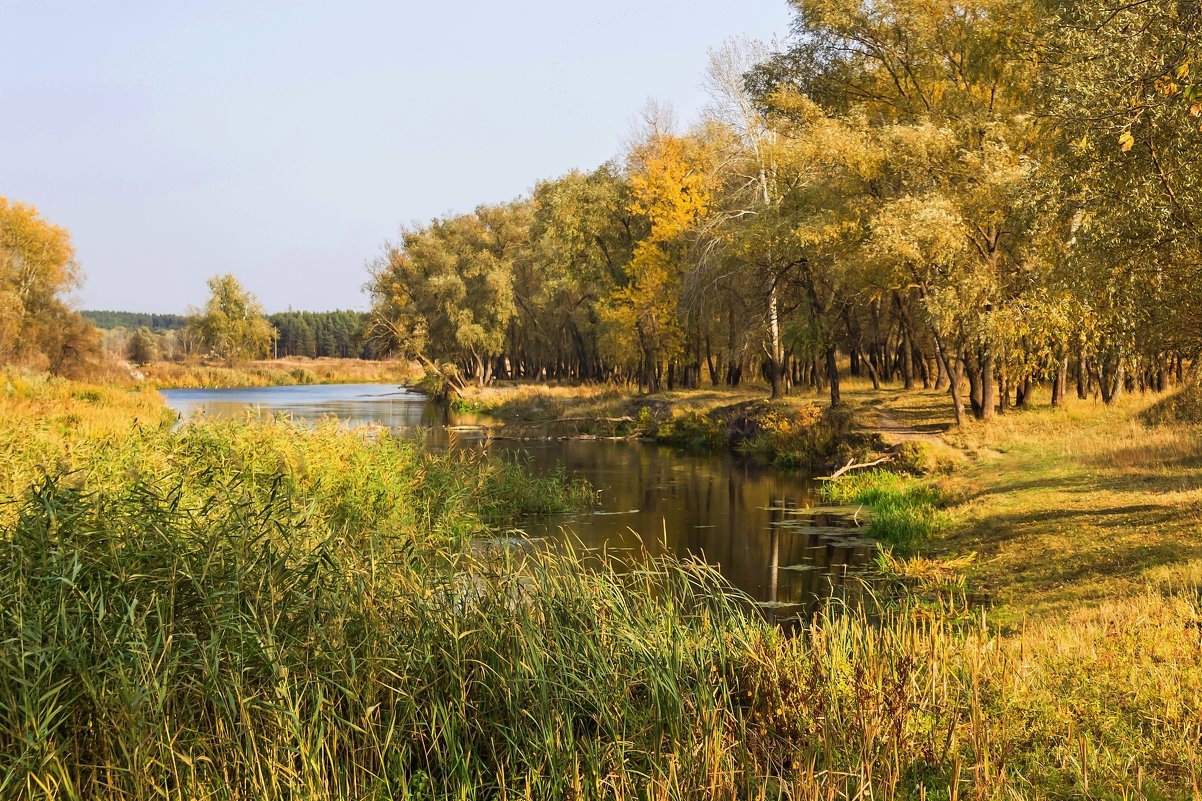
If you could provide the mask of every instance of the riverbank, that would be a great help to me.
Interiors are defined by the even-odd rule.
[[[850,409],[830,413],[817,398],[799,395],[767,401],[763,388],[730,389],[721,388],[641,394],[604,386],[555,386],[512,384],[481,389],[472,387],[451,402],[456,411],[488,415],[505,424],[500,435],[520,437],[529,430],[549,431],[560,436],[645,439],[691,450],[704,451],[729,450],[783,468],[799,468],[812,473],[828,472],[849,462],[869,461],[888,452],[904,469],[922,471],[929,466],[916,463],[912,447],[895,453],[877,433],[860,427]]]
[[[157,361],[139,367],[133,372],[137,379],[160,389],[240,388],[320,384],[363,383],[393,383],[412,387],[420,378],[422,372],[412,363],[406,361],[292,357],[284,359],[251,361],[232,366],[219,363]]]
[[[1027,547],[1045,526],[1073,524],[1097,478],[1114,484],[1089,531],[1111,535],[1113,549],[1135,546],[1114,524],[1155,525],[1128,506],[1197,511],[1196,454],[1186,434],[1136,428],[1139,402],[1114,410],[1035,411],[936,439],[965,460],[953,473],[924,480],[940,492],[948,522],[894,569],[916,589],[878,610],[832,610],[791,639],[753,614],[709,568],[660,558],[631,569],[578,554],[462,546],[494,538],[512,517],[577,497],[568,483],[532,483],[520,470],[476,457],[432,456],[381,433],[243,423],[203,423],[175,433],[156,393],[11,374],[0,381],[0,477],[13,502],[0,504],[0,739],[0,796],[150,798],[161,787],[180,797],[269,798],[969,798],[1183,798],[1197,792],[1202,659],[1198,583],[1171,552],[1120,582],[1086,581],[1084,595],[1062,593],[1073,581],[1068,564],[1051,588],[1020,572],[1012,595],[1001,591],[1026,549],[1004,541],[1008,523]],[[935,416],[945,399],[931,393],[880,393],[862,402],[898,430]],[[993,520],[996,551],[982,557],[987,536],[968,526]],[[1030,520],[1016,518],[1016,502],[1033,504]],[[1086,556],[1088,536],[1063,540]],[[1085,565],[1100,576],[1109,561]],[[1195,517],[1173,530],[1184,538]]]
[[[998,619],[1016,627],[1026,617],[1050,618],[1093,603],[1154,587],[1193,586],[1202,581],[1202,393],[1126,395],[1113,405],[1070,397],[1062,409],[1049,408],[1045,390],[1037,390],[1027,408],[1009,410],[987,425],[971,421],[958,430],[945,393],[926,390],[873,389],[867,382],[845,381],[842,426],[861,447],[847,455],[867,460],[883,452],[895,457],[883,467],[916,478],[906,486],[926,488],[937,500],[943,519],[921,537],[885,536],[919,549],[916,560],[944,559],[957,565],[953,572],[993,607]],[[817,438],[805,435],[807,420],[823,421],[820,398],[805,392],[769,403],[762,387],[730,390],[722,388],[641,396],[608,388],[511,386],[469,394],[464,404],[515,425],[568,419],[597,431],[614,419],[653,437],[694,428],[712,433],[705,447],[729,446],[729,409],[750,410],[747,423],[768,441],[742,440],[743,451],[764,453],[786,464],[806,462],[803,449]],[[869,475],[857,483],[852,472],[830,499],[847,503],[875,491]],[[826,467],[841,466],[846,460],[827,456]],[[886,475],[876,486],[894,481]]]
[[[912,448],[927,465],[925,478],[898,480],[886,474],[845,479],[830,489],[834,500],[858,500],[904,508],[917,495],[918,509],[905,510],[893,533],[874,532],[885,541],[900,541],[908,552],[882,557],[882,568],[902,581],[921,613],[942,624],[963,615],[988,619],[997,656],[1022,677],[1009,700],[1024,707],[1021,713],[1005,704],[991,713],[997,726],[1029,726],[1034,736],[998,758],[1026,778],[1020,797],[1184,797],[1199,794],[1199,747],[1202,730],[1202,508],[1202,392],[1193,387],[1175,395],[1128,395],[1112,405],[1070,398],[1062,409],[1050,409],[1042,392],[1032,397],[1029,408],[1009,410],[988,425],[971,422],[956,430],[948,398],[941,392],[883,390],[853,383],[843,391],[848,411],[860,429],[879,436],[887,449]],[[704,408],[744,402],[744,393],[701,393]],[[510,405],[515,410],[543,399],[544,391],[524,389]],[[580,414],[579,402],[550,392],[559,414]],[[602,396],[600,409],[620,410],[629,399]],[[818,399],[804,397],[780,402],[802,407]],[[918,536],[904,536],[918,521]]]

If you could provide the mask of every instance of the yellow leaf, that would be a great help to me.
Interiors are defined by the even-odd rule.
[[[1190,72],[1191,62],[1187,59],[1176,69],[1176,76],[1178,80],[1185,80],[1188,76]]]
[[[1133,134],[1129,131],[1125,131],[1119,138],[1120,147],[1122,152],[1127,152],[1131,150],[1135,142]]]

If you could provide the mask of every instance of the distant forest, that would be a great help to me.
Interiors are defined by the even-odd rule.
[[[277,336],[274,354],[280,357],[297,356],[311,357],[374,358],[376,354],[363,335],[367,317],[365,313],[347,310],[325,312],[290,311],[266,316],[268,321],[274,327]],[[105,331],[121,329],[132,332],[144,327],[153,333],[185,330],[189,317],[173,314],[154,314],[104,310],[82,312],[83,316]]]
[[[99,328],[103,330],[112,330],[118,328],[124,328],[130,330],[135,330],[141,327],[146,327],[152,331],[181,330],[185,327],[187,319],[184,315],[139,313],[121,311],[101,310],[94,311],[86,310],[81,312],[82,316],[91,321]]]
[[[348,358],[374,358],[374,351],[365,341],[364,332],[368,314],[345,310],[326,312],[289,312],[273,314],[266,317],[278,333],[276,353],[280,356],[335,357]]]

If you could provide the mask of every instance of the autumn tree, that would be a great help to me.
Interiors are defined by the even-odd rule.
[[[127,346],[129,359],[136,364],[144,365],[158,358],[159,352],[158,342],[149,327],[141,326],[130,335]]]
[[[58,372],[77,372],[98,355],[100,348],[99,332],[68,305],[65,295],[80,285],[80,272],[67,230],[44,220],[33,207],[0,197],[0,362],[17,362]]]
[[[1048,44],[1042,71],[1042,99],[1051,120],[1057,154],[1042,165],[1043,186],[1060,224],[1053,237],[1090,323],[1079,338],[1079,367],[1108,403],[1118,396],[1133,373],[1149,373],[1155,386],[1163,388],[1169,361],[1175,359],[1179,371],[1183,353],[1195,352],[1202,340],[1202,292],[1198,288],[1198,255],[1202,249],[1202,87],[1198,69],[1202,55],[1202,17],[1197,4],[1164,0],[1124,5],[1090,0],[1049,3]]]
[[[514,274],[530,256],[531,205],[527,202],[481,207],[472,214],[435,220],[428,227],[405,229],[400,244],[389,247],[374,266],[370,290],[373,298],[372,331],[376,340],[407,357],[417,359],[455,386],[464,377],[473,378],[482,386],[492,381],[514,314]]]
[[[869,146],[866,160],[848,162],[848,176],[859,179],[867,209],[887,214],[890,204],[911,198],[922,203],[937,193],[957,219],[966,247],[953,272],[939,276],[941,289],[949,280],[961,283],[960,330],[965,332],[957,347],[972,386],[973,409],[982,419],[992,415],[997,404],[996,361],[989,320],[993,311],[1017,300],[1009,278],[1021,269],[1014,246],[1022,237],[1019,196],[1029,171],[1029,151],[1038,141],[1030,126],[1032,67],[1027,52],[1033,41],[1033,10],[1024,0],[985,1],[972,4],[902,0],[868,3],[845,0],[798,0],[795,45],[754,70],[748,80],[769,115],[793,121],[799,109],[811,115],[814,103],[829,117],[864,121],[870,142],[890,139],[889,127],[901,126],[900,134],[930,126],[951,136],[953,157],[940,164],[940,172],[909,183],[889,180],[889,175],[870,176],[888,164],[872,162],[872,150],[880,156],[889,152]],[[901,351],[908,364],[914,351],[912,297],[900,291],[894,294],[906,335]]]
[[[265,318],[262,307],[254,296],[242,287],[232,274],[213,276],[207,283],[211,294],[203,309],[189,314],[188,329],[209,353],[230,363],[245,359],[265,358],[270,354],[276,331]]]
[[[771,125],[748,88],[743,76],[768,57],[768,52],[760,43],[732,40],[711,53],[706,81],[712,101],[709,114],[732,134],[727,137],[713,136],[722,144],[720,209],[709,232],[720,255],[719,272],[725,275],[740,275],[747,281],[766,335],[766,371],[772,398],[782,395],[786,377],[782,311],[787,284],[806,259],[795,233],[795,222],[785,209],[792,193],[805,183],[806,165],[799,163],[797,149]]]
[[[629,270],[635,244],[647,235],[647,220],[632,209],[629,184],[614,164],[607,164],[589,173],[574,172],[539,184],[533,193],[534,211],[531,233],[533,258],[525,262],[515,282],[519,323],[512,348],[524,375],[599,379],[613,374],[613,353],[602,353],[601,340],[605,336],[600,309],[604,302],[630,282]]]
[[[702,136],[674,134],[666,120],[652,115],[643,138],[631,149],[628,171],[631,210],[646,221],[646,235],[633,246],[628,283],[615,291],[602,311],[610,329],[609,353],[640,353],[639,383],[653,392],[673,382],[675,362],[686,350],[686,331],[681,318],[682,277],[692,266],[695,228],[710,211],[715,189],[715,174],[711,164],[714,153]],[[694,346],[686,371],[690,377],[685,383],[694,383],[699,376],[699,357]]]

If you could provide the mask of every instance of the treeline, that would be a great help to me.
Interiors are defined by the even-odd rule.
[[[837,405],[841,368],[874,381],[948,388],[958,413],[984,418],[1027,400],[1034,384],[1051,383],[1054,404],[1071,392],[1112,400],[1124,391],[1163,387],[1191,370],[1202,341],[1202,192],[1202,89],[1197,80],[1202,22],[1197,3],[1160,0],[1117,7],[1105,2],[798,0],[790,44],[776,52],[736,42],[713,54],[707,77],[715,102],[703,121],[683,133],[652,108],[643,131],[621,161],[537,184],[530,196],[409,229],[373,263],[371,334],[378,343],[423,361],[451,383],[517,376],[622,381],[651,390],[765,377],[775,395],[801,383],[827,391]]]
[[[187,316],[173,314],[141,313],[105,310],[84,310],[80,313],[102,330],[111,330],[119,328],[134,330],[144,327],[152,331],[181,330],[186,326]]]
[[[378,349],[365,337],[366,313],[352,311],[312,312],[291,311],[266,315],[235,281],[229,286],[220,284],[233,278],[218,276],[219,283],[206,307],[189,316],[105,311],[86,311],[82,314],[102,329],[104,350],[111,356],[141,364],[161,359],[175,361],[205,355],[228,360],[275,357],[299,357],[376,358]]]
[[[357,358],[371,359],[375,357],[375,350],[364,336],[367,315],[361,312],[342,310],[329,312],[298,312],[292,311],[270,315],[266,318],[276,331],[276,354],[282,357],[287,356]]]

